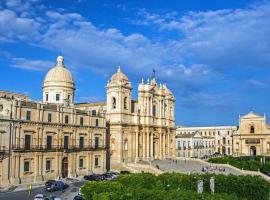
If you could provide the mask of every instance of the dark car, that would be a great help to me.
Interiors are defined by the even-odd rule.
[[[47,191],[51,192],[55,191],[55,185],[56,181],[54,180],[49,180],[45,182],[45,188],[43,188]]]
[[[67,183],[66,185],[63,181],[54,181],[46,183],[45,184],[45,190],[49,192],[52,192],[66,189],[68,187]]]
[[[104,175],[94,174],[90,175],[88,175],[84,176],[85,181],[86,180],[93,181],[97,181],[104,180],[105,179]]]
[[[83,200],[83,197],[81,195],[77,195],[72,199],[75,200]]]
[[[121,173],[119,174],[130,174],[130,171],[124,170],[123,170],[119,172]]]

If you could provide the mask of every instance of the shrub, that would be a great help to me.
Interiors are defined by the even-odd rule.
[[[88,182],[82,187],[81,191],[86,200],[162,200],[175,200],[179,199],[184,200],[186,199],[197,200],[201,199],[206,200],[211,199],[215,200],[244,199],[261,200],[268,199],[270,190],[270,184],[260,177],[245,176],[202,174],[195,174],[189,175],[177,173],[167,173],[157,176],[150,174],[138,174],[122,175],[117,178],[116,181],[110,182],[105,181],[103,182]],[[204,180],[204,190],[203,194],[197,194],[196,192],[197,180]],[[209,181],[212,176],[215,176],[215,193],[213,196],[210,192]]]

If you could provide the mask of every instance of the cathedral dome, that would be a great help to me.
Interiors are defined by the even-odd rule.
[[[112,75],[111,80],[112,84],[113,83],[128,82],[129,82],[129,81],[127,77],[122,71],[119,65],[117,72],[116,73]]]
[[[62,56],[58,56],[56,65],[51,69],[47,73],[43,82],[43,102],[50,103],[55,103],[66,104],[68,105],[73,104],[74,100],[74,96],[75,86],[74,81],[72,75],[69,70],[65,68],[64,62],[64,58]]]
[[[69,88],[74,89],[74,85],[75,85],[71,74],[69,70],[65,68],[64,63],[64,59],[62,56],[58,56],[57,58],[57,62],[56,66],[49,70],[44,80],[43,84],[43,88],[53,86],[65,87]]]

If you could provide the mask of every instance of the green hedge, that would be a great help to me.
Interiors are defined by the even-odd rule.
[[[209,183],[210,178],[214,175],[206,174],[196,174],[188,175],[177,173],[168,173],[157,176],[145,173],[146,174],[138,174],[122,175],[118,177],[116,181],[105,181],[101,182],[89,181],[82,186],[81,191],[85,199],[86,200],[158,200],[189,199],[193,200],[202,199],[206,200],[211,199],[234,200],[235,199],[241,200],[245,199],[260,200],[268,199],[270,190],[270,184],[261,178],[260,177],[225,175],[215,175],[215,193],[213,196],[210,192]],[[199,194],[196,193],[197,180],[204,180],[204,194]]]
[[[252,171],[256,171],[260,170],[260,171],[265,173],[270,172],[270,159],[269,157],[265,157],[265,164],[261,165],[260,158],[261,160],[261,156],[251,157],[247,156],[241,157],[235,157],[227,156],[229,157],[225,157],[211,158],[210,157],[209,162],[214,163],[229,164],[240,169],[248,170]]]

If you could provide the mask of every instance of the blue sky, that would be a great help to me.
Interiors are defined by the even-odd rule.
[[[137,98],[137,87],[142,77],[146,79],[151,76],[152,69],[156,68],[156,75],[159,82],[166,83],[175,95],[176,100],[175,111],[177,125],[234,125],[238,123],[238,115],[247,113],[251,108],[258,113],[270,116],[270,17],[270,1],[230,0],[173,0],[169,1],[157,0],[149,1],[56,0],[0,0],[0,89],[26,93],[33,99],[40,100],[42,95],[42,82],[47,70],[54,65],[56,57],[61,53],[65,58],[65,65],[72,71],[76,84],[76,102],[105,101],[105,86],[107,81],[120,64],[132,83],[133,87],[133,98]]]

